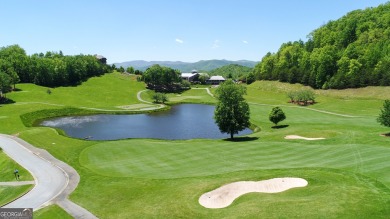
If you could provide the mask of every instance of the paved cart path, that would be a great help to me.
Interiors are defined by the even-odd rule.
[[[6,154],[30,172],[34,178],[35,184],[34,188],[28,193],[12,202],[2,207],[7,208],[33,208],[34,211],[44,207],[53,203],[55,203],[62,207],[71,215],[76,218],[97,218],[92,214],[83,208],[68,200],[68,195],[77,187],[80,177],[74,169],[65,163],[56,159],[45,150],[39,149],[24,141],[16,137],[8,135],[0,134],[0,146]]]

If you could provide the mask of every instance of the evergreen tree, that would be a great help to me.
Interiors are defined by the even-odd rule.
[[[281,108],[277,107],[274,107],[271,111],[269,115],[269,120],[277,126],[278,123],[286,119],[286,117],[284,113]]]

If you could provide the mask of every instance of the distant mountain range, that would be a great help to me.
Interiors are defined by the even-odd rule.
[[[155,64],[157,64],[179,70],[182,72],[190,72],[195,69],[199,71],[210,71],[217,68],[228,65],[232,64],[236,64],[252,68],[258,63],[254,61],[242,60],[237,61],[221,60],[203,60],[193,63],[189,62],[173,61],[152,61],[136,60],[134,61],[130,61],[119,63],[114,63],[117,68],[121,66],[125,68],[132,66],[135,70],[136,69],[144,71],[149,67]]]

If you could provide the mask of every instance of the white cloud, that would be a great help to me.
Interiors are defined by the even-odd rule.
[[[221,42],[217,39],[218,40],[215,40],[212,46],[212,49],[216,49],[220,47],[219,43]]]
[[[245,40],[241,41],[245,44],[248,44],[249,42]]]
[[[183,44],[185,42],[182,40],[177,38],[174,40],[178,43]]]

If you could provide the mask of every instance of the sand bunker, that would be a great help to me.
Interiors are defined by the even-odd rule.
[[[289,189],[299,187],[303,187],[307,186],[308,182],[304,179],[300,178],[275,178],[273,179],[265,180],[254,182],[256,181],[243,181],[231,183],[220,187],[204,194],[199,198],[199,203],[203,206],[207,208],[223,208],[228,206],[237,198],[245,194],[254,192],[269,193],[276,193],[285,191]]]
[[[326,138],[308,138],[296,135],[288,135],[283,138],[285,139],[290,139],[288,140],[295,139],[310,140],[322,140]]]

